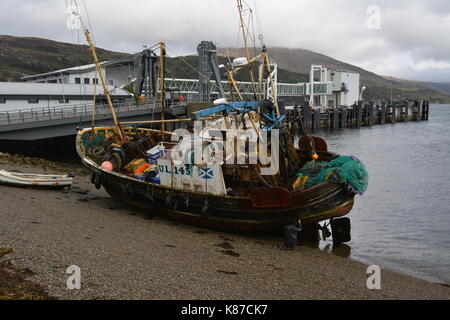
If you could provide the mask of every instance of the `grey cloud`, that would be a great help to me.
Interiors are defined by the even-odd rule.
[[[450,41],[446,41],[450,30],[450,2],[446,0],[297,0],[245,0],[250,5],[256,5],[266,42],[270,46],[300,47],[323,53],[381,74],[420,80],[450,81]],[[221,46],[237,46],[238,19],[235,0],[130,0],[126,1],[112,0],[86,0],[97,45],[113,50],[131,52],[139,50],[143,44],[150,45],[164,40],[172,50],[171,54],[185,54],[195,52],[196,44],[202,40],[214,40]],[[67,42],[78,42],[78,33],[74,36],[65,26],[67,15],[66,4],[70,4],[72,0],[2,0],[0,4],[0,33],[24,36],[39,36]],[[371,4],[381,7],[381,30],[370,30],[366,27],[367,15],[366,10]]]

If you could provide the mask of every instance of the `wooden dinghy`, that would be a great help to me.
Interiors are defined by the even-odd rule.
[[[0,170],[0,184],[4,184],[18,186],[32,187],[53,188],[58,188],[71,187],[73,180],[73,174],[65,175],[52,175],[32,174],[28,174],[12,172]]]

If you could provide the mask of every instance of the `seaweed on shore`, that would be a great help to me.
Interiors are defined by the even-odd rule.
[[[4,259],[5,256],[13,252],[13,250],[0,248],[0,300],[56,300],[56,298],[52,297],[40,286],[27,280],[28,277],[33,274],[30,270],[16,268],[9,259]]]

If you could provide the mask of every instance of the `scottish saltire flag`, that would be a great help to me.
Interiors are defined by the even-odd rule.
[[[214,177],[213,169],[211,168],[203,168],[199,169],[199,177],[205,179],[210,179]]]

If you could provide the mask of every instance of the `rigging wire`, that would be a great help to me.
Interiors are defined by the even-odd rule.
[[[264,47],[265,45],[262,28],[260,19],[259,15],[259,11],[257,5],[257,1],[255,0],[253,0],[255,11],[256,18],[257,24],[258,29],[259,37],[258,37],[261,43],[261,46]]]
[[[172,49],[166,46],[166,48],[170,51],[177,57],[194,71],[199,74],[199,75],[207,80],[210,80],[204,75],[196,68],[186,60],[183,56],[179,55]]]
[[[89,27],[93,43],[96,48],[95,36],[94,38],[94,31],[91,22],[88,10],[86,5],[85,0],[83,0],[83,4],[86,15],[88,22]]]

